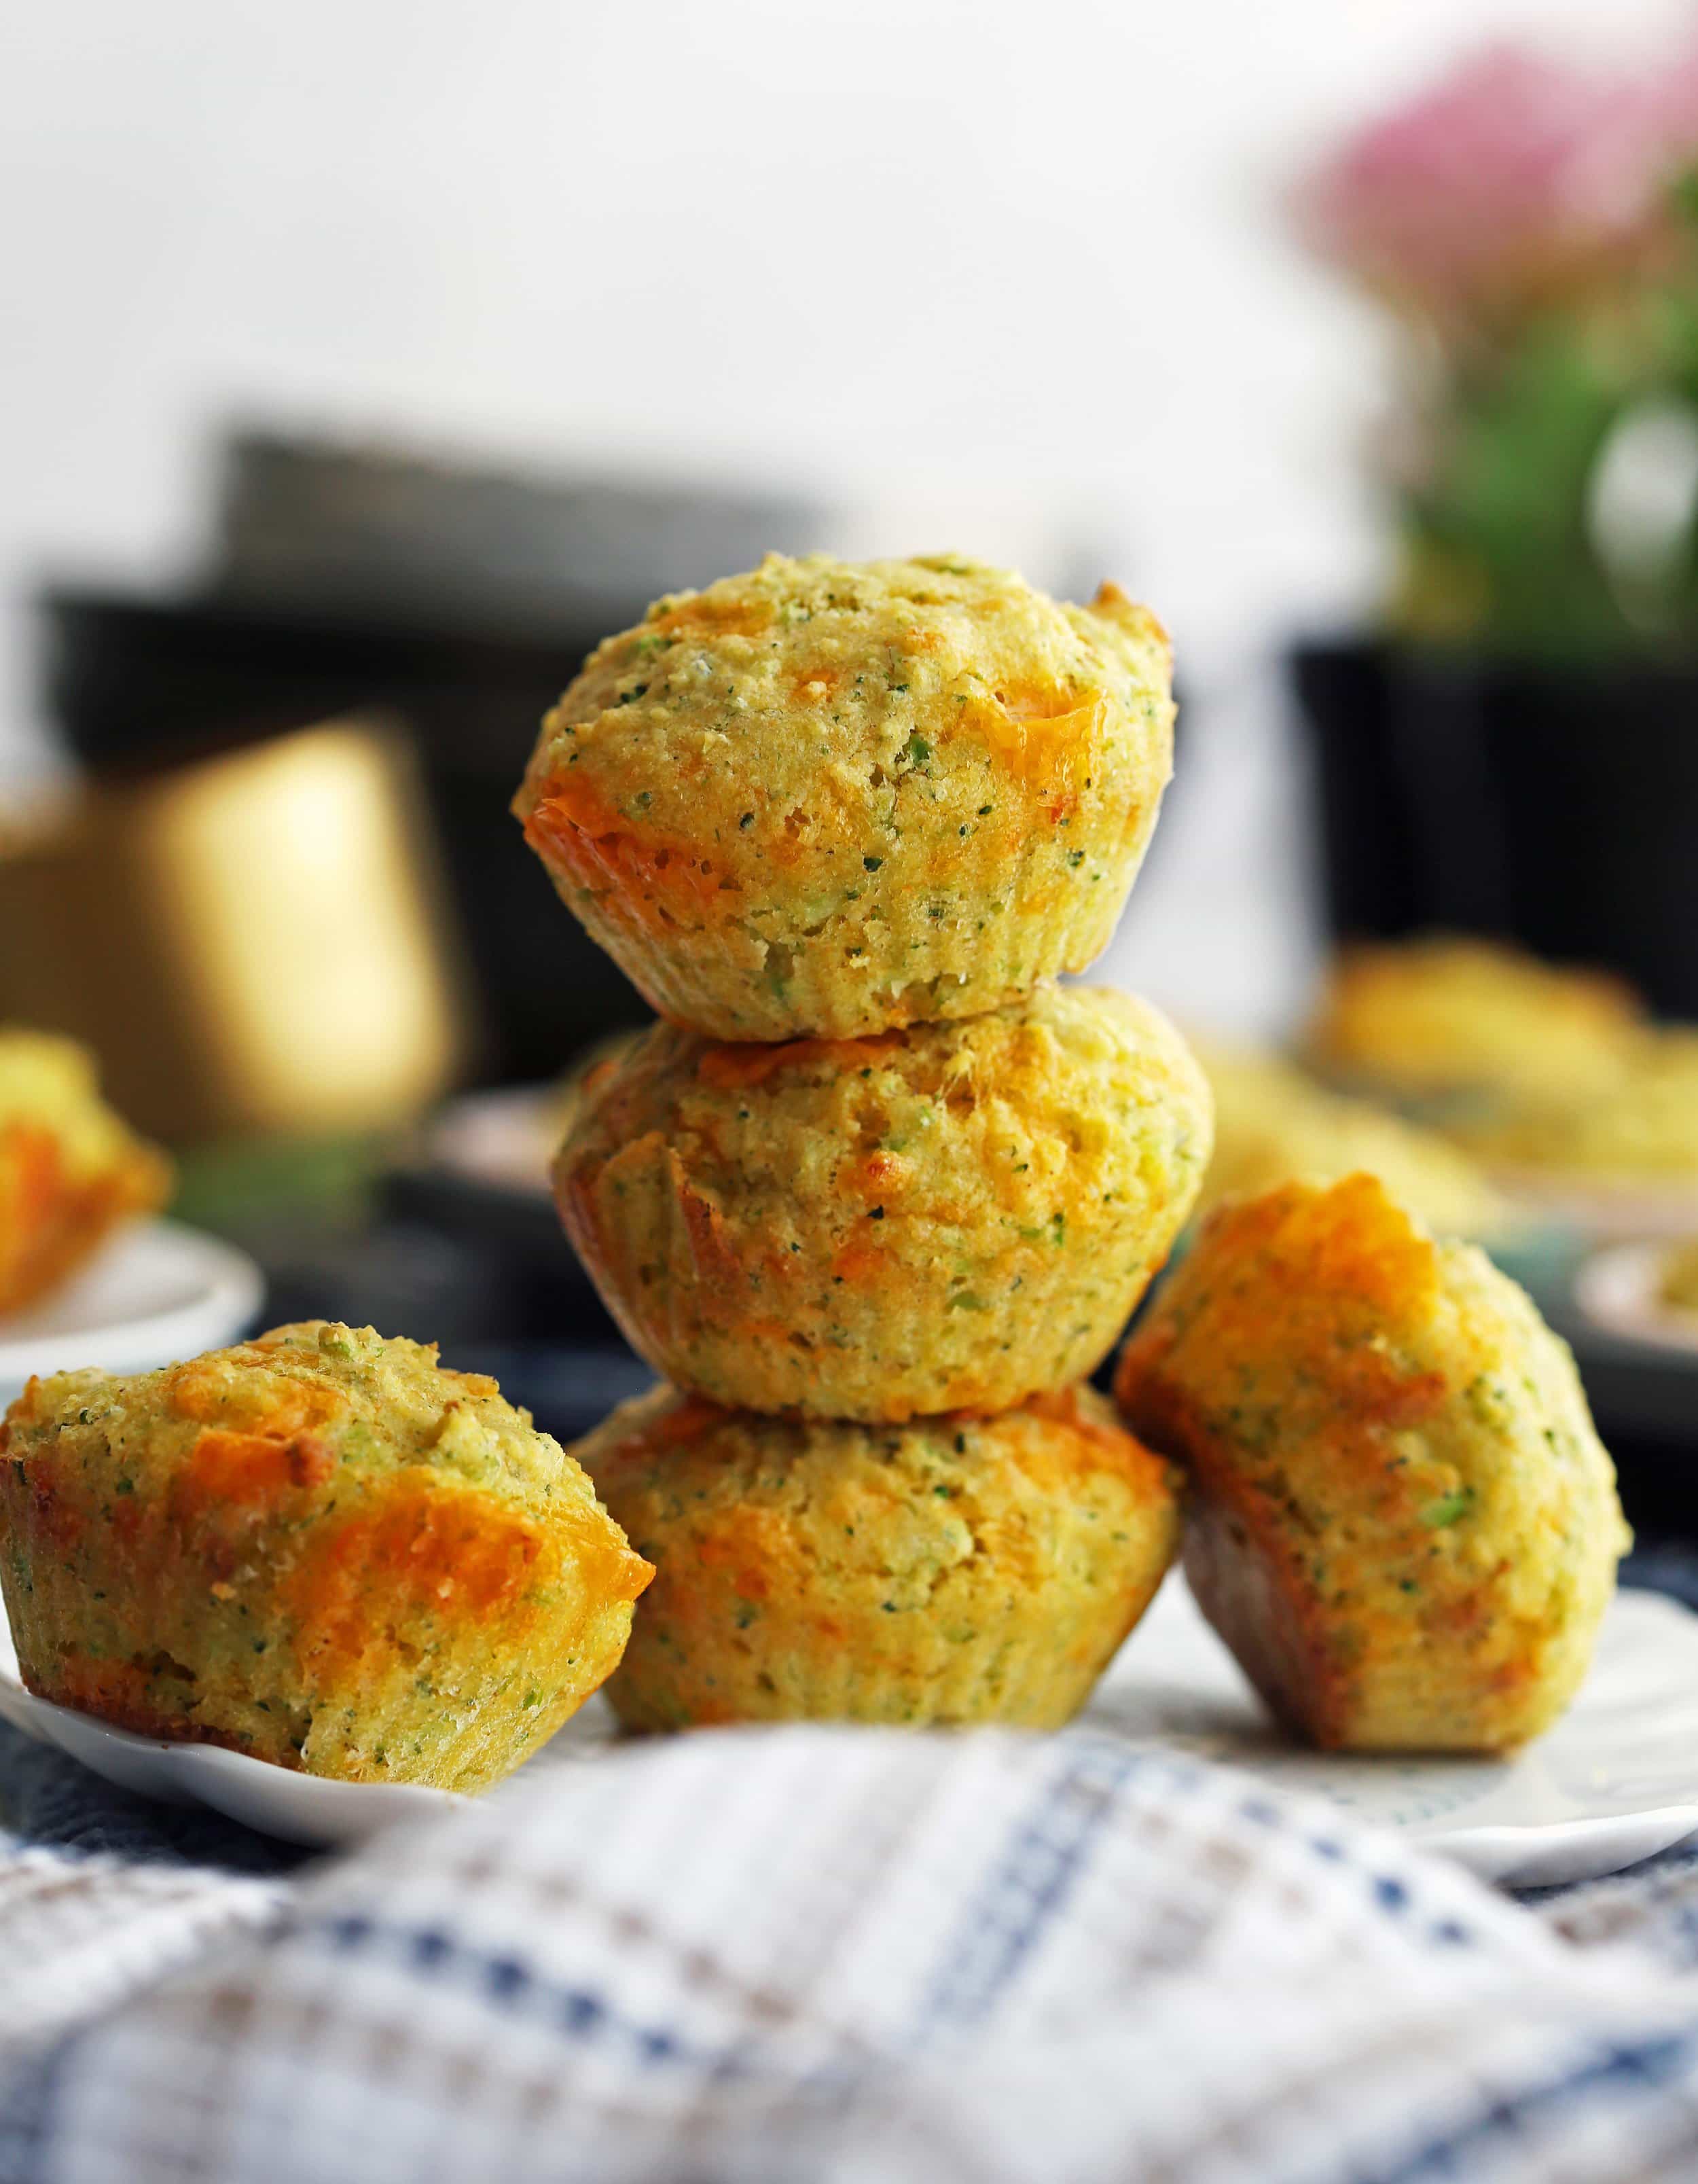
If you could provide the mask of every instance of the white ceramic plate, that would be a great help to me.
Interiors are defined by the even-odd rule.
[[[559,1088],[547,1085],[530,1085],[463,1095],[445,1106],[426,1128],[420,1145],[427,1162],[466,1180],[546,1201],[550,1196],[549,1168],[562,1133]]]
[[[1395,1828],[1500,1885],[1530,1887],[1615,1871],[1698,1834],[1698,1616],[1663,1596],[1634,1590],[1618,1594],[1604,1623],[1590,1675],[1570,1711],[1547,1736],[1511,1758],[1362,1758],[1318,1754],[1289,1745],[1273,1729],[1179,1580],[1171,1581],[1104,1681],[1084,1718],[1094,1726],[1234,1765],[1284,1787],[1322,1793],[1361,1822]]]
[[[76,1279],[25,1312],[0,1318],[0,1406],[12,1400],[31,1374],[91,1367],[114,1372],[139,1371],[185,1358],[236,1340],[259,1312],[264,1295],[262,1276],[250,1258],[225,1243],[173,1222],[155,1221],[131,1227],[116,1236]]]
[[[1575,1302],[1589,1320],[1611,1334],[1687,1357],[1698,1368],[1698,1313],[1684,1312],[1662,1301],[1662,1284],[1673,1247],[1664,1242],[1642,1241],[1601,1251],[1585,1262],[1574,1279]]]
[[[1088,1725],[1137,1743],[1223,1761],[1286,1787],[1318,1791],[1358,1819],[1399,1830],[1489,1880],[1517,1886],[1561,1882],[1614,1871],[1698,1833],[1698,1618],[1659,1595],[1623,1593],[1607,1618],[1591,1676],[1570,1714],[1541,1742],[1509,1761],[1432,1758],[1355,1759],[1306,1752],[1282,1741],[1176,1578],[1118,1658],[1083,1719]],[[34,1739],[58,1746],[123,1787],[174,1802],[198,1802],[288,1841],[326,1844],[361,1840],[408,1814],[454,1802],[448,1793],[417,1788],[347,1785],[298,1774],[211,1747],[165,1744],[125,1734],[31,1696],[19,1685],[9,1640],[0,1622],[0,1715]],[[616,1733],[605,1702],[597,1698],[529,1764],[547,1767],[591,1759]]]

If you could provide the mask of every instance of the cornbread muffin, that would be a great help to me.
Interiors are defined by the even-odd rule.
[[[1087,1389],[1040,1398],[988,1420],[932,1418],[894,1429],[782,1421],[727,1412],[665,1388],[621,1409],[576,1450],[608,1504],[658,1572],[607,1696],[625,1722],[642,1729],[810,1718],[914,1724],[997,1722],[1032,1728],[1058,1727],[1075,1713],[1155,1592],[1175,1551],[1178,1513],[1168,1468],[1116,1424],[1105,1402]]]
[[[1105,945],[1145,850],[1172,765],[1171,649],[1155,618],[1106,584],[1089,608],[1055,604],[1015,576],[950,557],[859,565],[771,555],[756,571],[656,602],[641,626],[604,642],[548,718],[514,808],[563,898],[660,1013],[723,1040],[861,1036],[919,1021],[969,1017],[1019,996],[1044,975],[1083,968]]]
[[[1439,935],[1401,944],[1350,948],[1338,959],[1306,1040],[1308,1056],[1326,1073],[1412,1097],[1589,1096],[1617,1082],[1645,1014],[1628,986],[1606,973],[1547,964],[1499,943]]]
[[[152,1736],[212,1742],[315,1774],[477,1791],[516,1766],[579,1707],[616,1665],[649,1569],[598,1503],[582,1469],[486,1379],[440,1368],[434,1348],[333,1323],[306,1322],[172,1368],[125,1379],[84,1371],[31,1382],[0,1427],[0,1579],[25,1683],[42,1696]]]
[[[1509,1208],[1474,1160],[1445,1136],[1369,1102],[1334,1093],[1272,1052],[1195,1047],[1211,1085],[1215,1107],[1215,1150],[1198,1205],[1205,1212],[1228,1196],[1252,1195],[1294,1176],[1330,1182],[1357,1171],[1378,1175],[1389,1192],[1441,1234],[1484,1235],[1501,1232],[1510,1225]]]
[[[1321,1747],[1349,1749],[1508,1749],[1550,1727],[1581,1683],[1628,1536],[1617,1501],[1612,1466],[1594,1429],[1571,1355],[1521,1291],[1472,1245],[1439,1244],[1372,1178],[1358,1174],[1327,1188],[1294,1182],[1215,1212],[1122,1357],[1116,1391],[1133,1430],[1190,1469],[1185,1570],[1204,1611],[1275,1713]]]
[[[641,1043],[645,1033],[634,1029],[623,1029],[598,1039],[576,1054],[550,1089],[547,1106],[549,1138],[548,1150],[551,1157],[561,1138],[575,1126],[585,1107],[586,1095],[601,1084]]]
[[[1679,1312],[1698,1314],[1698,1238],[1671,1251],[1663,1265],[1659,1290],[1662,1303]]]
[[[1645,1030],[1627,1048],[1621,1072],[1612,1084],[1589,1095],[1552,1091],[1520,1099],[1499,1113],[1457,1126],[1465,1143],[1484,1160],[1504,1166],[1579,1177],[1604,1184],[1698,1180],[1698,1031],[1689,1028]]]
[[[879,1423],[949,1409],[996,1410],[1088,1373],[1109,1350],[1186,1217],[1210,1154],[1207,1084],[1177,1033],[1148,1005],[1111,992],[1040,989],[1024,1002],[962,1022],[915,1027],[861,1041],[727,1046],[663,1025],[590,1095],[554,1171],[559,1206],[578,1251],[633,1346],[666,1377],[732,1407]]]
[[[134,1135],[100,1097],[93,1057],[70,1039],[21,1028],[0,1027],[0,1314],[14,1312],[44,1295],[79,1269],[114,1229],[126,1219],[158,1210],[170,1195],[173,1173],[164,1155]]]

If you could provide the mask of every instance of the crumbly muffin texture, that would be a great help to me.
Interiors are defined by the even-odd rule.
[[[1214,1150],[1197,1209],[1205,1213],[1227,1197],[1252,1195],[1294,1177],[1329,1182],[1359,1171],[1378,1175],[1389,1192],[1441,1234],[1479,1236],[1502,1234],[1513,1225],[1510,1208],[1477,1162],[1450,1138],[1383,1107],[1333,1092],[1275,1053],[1204,1045],[1197,1049],[1216,1106]]]
[[[1185,1569],[1199,1602],[1277,1714],[1322,1747],[1356,1749],[1507,1749],[1547,1729],[1578,1689],[1628,1543],[1610,1461],[1595,1431],[1571,1354],[1518,1289],[1472,1245],[1439,1243],[1371,1177],[1361,1174],[1326,1187],[1294,1182],[1215,1212],[1122,1357],[1116,1391],[1133,1429],[1189,1470]]]
[[[1637,997],[1622,980],[1593,970],[1551,965],[1500,943],[1436,934],[1412,941],[1349,948],[1338,958],[1306,1039],[1309,1056],[1327,1072],[1417,1098],[1464,1096],[1487,1108],[1497,1098],[1589,1096],[1618,1082],[1645,1014]]]
[[[951,1409],[996,1410],[1087,1374],[1109,1351],[1186,1217],[1211,1152],[1211,1100],[1201,1072],[1174,1028],[1148,1005],[1109,991],[1040,989],[1024,1002],[967,1021],[894,1031],[869,1040],[729,1047],[663,1025],[592,1093],[554,1167],[559,1205],[573,1241],[632,1344],[666,1377],[729,1406],[878,1423]]]
[[[656,602],[639,627],[607,639],[548,717],[514,809],[563,898],[660,1013],[723,1040],[862,1036],[910,1022],[975,1015],[1024,993],[1042,976],[1084,967],[1105,944],[1149,842],[1172,764],[1171,649],[1155,618],[1106,584],[1089,608],[1055,604],[1014,575],[948,556],[865,564],[770,555],[755,571]]]
[[[1178,1514],[1169,1468],[1115,1424],[1107,1406],[1087,1389],[1039,1399],[988,1420],[929,1419],[893,1429],[793,1423],[722,1411],[665,1388],[621,1410],[574,1451],[657,1574],[607,1696],[626,1724],[644,1729],[811,1718],[887,1724],[1002,1723],[1032,1728],[1057,1727],[1075,1713],[1156,1591],[1175,1550]]]
[[[94,1057],[73,1039],[16,1027],[0,1027],[0,1314],[17,1311],[42,1297],[79,1269],[115,1228],[129,1218],[159,1209],[170,1195],[173,1173],[164,1154],[136,1137],[100,1097]]]
[[[131,1379],[82,1371],[31,1382],[0,1427],[0,1580],[25,1684],[40,1696],[151,1736],[213,1742],[289,1767],[353,1780],[482,1789],[525,1758],[597,1688],[618,1661],[649,1569],[601,1506],[581,1468],[487,1379],[442,1368],[433,1347],[317,1321],[280,1328],[239,1346]]]

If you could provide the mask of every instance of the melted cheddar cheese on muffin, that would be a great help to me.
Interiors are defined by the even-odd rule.
[[[755,571],[656,602],[643,623],[603,643],[548,718],[514,808],[562,897],[660,1014],[723,1040],[852,1037],[995,1008],[1057,971],[1081,969],[1105,945],[1152,833],[1172,762],[1171,649],[1155,618],[1107,585],[1088,608],[1055,604],[1009,573],[949,557],[857,564],[770,555]]]
[[[617,1664],[649,1568],[601,1506],[581,1468],[487,1379],[441,1368],[433,1348],[330,1323],[303,1323],[169,1368],[126,1378],[82,1371],[31,1382],[0,1428],[0,1580],[25,1684],[41,1696],[150,1736],[211,1742],[316,1774],[476,1791],[510,1770],[581,1705]]]
[[[1088,1373],[1109,1351],[1184,1222],[1210,1156],[1208,1087],[1180,1036],[1154,1008],[1113,992],[1044,988],[1024,1002],[969,1020],[890,1032],[871,1040],[730,1046],[663,1026],[593,1088],[554,1167],[559,1205],[578,1251],[633,1346],[665,1376],[728,1406],[880,1422],[946,1410],[993,1411]]]
[[[1155,1595],[1177,1546],[1177,1507],[1169,1468],[1115,1423],[1108,1406],[1088,1389],[1066,1390],[984,1419],[930,1418],[891,1428],[781,1420],[722,1410],[665,1388],[621,1409],[573,1451],[657,1575],[607,1696],[625,1722],[644,1730],[808,1718],[914,1725],[991,1722],[1048,1729],[1070,1719]]]
[[[1200,1604],[1276,1713],[1319,1746],[1341,1749],[1507,1749],[1549,1728],[1580,1685],[1628,1540],[1610,1460],[1595,1431],[1572,1356],[1522,1291],[1472,1245],[1439,1243],[1372,1177],[1359,1174],[1327,1187],[1293,1182],[1214,1213],[1122,1357],[1116,1392],[1133,1429],[1189,1472],[1185,1569]]]

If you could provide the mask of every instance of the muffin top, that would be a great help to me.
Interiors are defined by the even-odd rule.
[[[675,1525],[700,1564],[685,1580],[759,1568],[766,1596],[837,1582],[861,1588],[875,1612],[936,1607],[936,1591],[948,1574],[968,1580],[1011,1563],[1035,1575],[1038,1555],[1012,1517],[1009,1480],[1017,1475],[1035,1495],[1032,1507],[1059,1522],[1076,1513],[1100,1478],[1150,1508],[1165,1550],[1171,1546],[1175,1474],[1121,1424],[1105,1400],[1083,1384],[1035,1398],[989,1418],[930,1417],[888,1427],[779,1418],[724,1409],[664,1385],[616,1411],[576,1450],[614,1507],[634,1524],[633,1545],[667,1568],[669,1530]],[[1100,1543],[1110,1557],[1124,1540],[1105,1531]]]
[[[949,556],[854,565],[817,554],[796,560],[772,554],[756,571],[655,602],[639,627],[605,639],[548,718],[519,802],[521,814],[551,798],[582,826],[615,822],[632,840],[653,845],[721,841],[721,883],[772,861],[795,867],[836,850],[870,855],[899,842],[902,821],[958,801],[948,786],[969,779],[991,800],[983,833],[1007,833],[1034,806],[1063,817],[1099,786],[1103,763],[1126,737],[1165,744],[1172,717],[1169,642],[1153,615],[1106,584],[1089,608],[1054,603],[1016,575]]]
[[[1596,1588],[1599,1551],[1609,1568],[1627,1544],[1609,1457],[1596,1436],[1571,1354],[1521,1290],[1473,1245],[1439,1243],[1374,1178],[1361,1173],[1326,1187],[1296,1181],[1216,1211],[1123,1355],[1116,1385],[1128,1419],[1155,1446],[1193,1462],[1216,1489],[1250,1489],[1332,1608],[1364,1627],[1406,1622],[1492,1580],[1502,1615],[1543,1618],[1555,1593]]]
[[[662,1011],[724,1037],[782,1037],[802,1029],[855,1034],[931,1014],[966,1014],[1029,986],[1021,943],[1002,931],[1013,913],[1054,926],[1055,960],[1037,968],[1079,967],[1101,944],[1153,828],[1172,760],[1171,649],[1155,618],[1106,585],[1089,608],[1055,604],[1014,575],[949,557],[860,564],[771,556],[755,571],[657,602],[641,625],[604,642],[546,721],[514,809],[566,898]],[[708,936],[726,994],[672,988],[698,935]],[[840,965],[844,993],[791,989],[797,957]],[[905,989],[944,976],[940,1001]]]
[[[95,1060],[86,1047],[69,1038],[15,1026],[0,1027],[0,1138],[14,1127],[52,1134],[63,1173],[75,1184],[91,1179],[135,1157],[141,1145],[125,1122],[101,1099]],[[163,1178],[164,1162],[158,1156]]]
[[[893,1223],[913,1210],[927,1221],[933,1250],[971,1228],[1001,1229],[1061,1249],[1071,1223],[1094,1215],[1107,1194],[1149,1205],[1149,1217],[1169,1239],[1187,1210],[1211,1147],[1211,1097],[1202,1073],[1174,1027],[1150,1004],[1109,988],[1042,988],[1023,1002],[961,1022],[906,1028],[857,1041],[807,1040],[765,1045],[717,1045],[665,1025],[593,1085],[555,1170],[564,1191],[581,1168],[629,1156],[656,1132],[721,1214],[750,1221],[781,1251],[795,1240],[799,1208],[823,1208],[871,1249],[889,1244]]]
[[[877,1422],[958,1408],[993,1410],[1089,1373],[1111,1346],[1187,1216],[1210,1151],[1207,1086],[1180,1036],[1152,1007],[1109,990],[1040,988],[1023,1003],[962,1021],[892,1031],[864,1040],[719,1045],[663,1025],[592,1091],[554,1169],[566,1229],[633,1345],[668,1377],[727,1403]]]
[[[503,1397],[494,1380],[440,1367],[435,1346],[317,1320],[279,1327],[250,1341],[155,1371],[122,1378],[89,1369],[31,1380],[0,1427],[0,1452],[27,1469],[36,1452],[52,1451],[58,1476],[67,1477],[67,1455],[81,1461],[92,1485],[113,1472],[118,1494],[142,1501],[167,1494],[258,1516],[315,1497],[334,1479],[379,1485],[412,1470],[448,1474],[533,1515],[565,1513],[575,1501],[594,1507],[588,1479],[560,1446]]]
[[[1057,1727],[1073,1714],[1163,1579],[1178,1539],[1177,1479],[1168,1466],[1121,1427],[1090,1389],[1068,1389],[983,1418],[931,1417],[893,1428],[784,1420],[721,1410],[664,1388],[616,1412],[578,1449],[638,1550],[654,1558],[657,1575],[608,1695],[621,1718],[640,1728],[804,1718]]]

